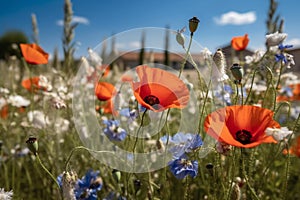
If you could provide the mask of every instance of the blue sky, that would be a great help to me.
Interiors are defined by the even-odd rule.
[[[239,36],[248,33],[250,39],[249,48],[253,50],[264,47],[266,28],[265,22],[267,18],[267,13],[269,4],[269,0],[212,0],[208,1],[202,0],[188,0],[184,1],[170,0],[154,0],[150,1],[138,0],[124,1],[126,0],[112,0],[108,1],[92,0],[72,0],[75,19],[80,23],[76,30],[74,39],[78,44],[75,56],[86,56],[88,47],[94,48],[104,39],[116,34],[136,28],[151,27],[165,28],[167,25],[171,29],[176,30],[188,25],[188,19],[197,16],[200,20],[200,24],[194,38],[202,47],[206,47],[213,52],[218,48],[228,44],[233,36]],[[61,41],[63,28],[59,24],[59,20],[63,19],[63,0],[2,0],[0,11],[0,35],[9,30],[21,30],[31,39],[32,34],[31,15],[33,12],[37,17],[39,32],[40,44],[45,50],[51,54],[56,46],[61,53],[62,42]],[[277,12],[285,21],[284,31],[288,34],[287,41],[296,46],[300,46],[300,28],[299,24],[300,14],[298,4],[299,1],[293,0],[278,0],[279,5]],[[140,35],[137,35],[129,40],[116,40],[117,46],[120,50],[132,47],[137,47],[140,41]],[[150,36],[146,34],[146,46],[159,41],[155,36]],[[228,17],[237,24],[225,23]],[[170,45],[176,46],[175,40]],[[180,50],[178,45],[174,50]]]

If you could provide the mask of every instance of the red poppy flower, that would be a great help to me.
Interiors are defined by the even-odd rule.
[[[8,115],[8,105],[4,105],[0,110],[0,117],[4,119],[6,119]]]
[[[289,150],[285,149],[284,148],[283,154],[287,155],[286,154],[288,153],[292,155],[294,155],[300,158],[300,136],[298,136],[295,141],[292,145],[290,149]]]
[[[87,80],[90,81],[88,82],[93,81],[97,83],[99,80],[97,79],[101,77],[102,78],[107,77],[110,71],[110,69],[109,65],[105,64],[103,65],[102,65],[96,68],[92,74],[87,77]]]
[[[37,89],[41,89],[40,85],[39,87],[39,82],[40,78],[38,77],[31,77],[33,78],[24,79],[21,84],[23,87],[29,91],[36,91]]]
[[[49,56],[41,47],[36,44],[20,44],[21,51],[24,58],[27,63],[35,65],[40,64],[47,64],[48,62],[48,56]]]
[[[100,82],[96,85],[95,90],[95,94],[100,101],[106,101],[112,98],[116,91],[115,87],[111,84],[107,82]]]
[[[296,83],[298,84],[292,84],[288,86],[292,91],[292,96],[288,96],[284,94],[278,95],[276,100],[279,102],[282,101],[299,101],[300,99],[300,83]]]
[[[247,46],[249,42],[248,34],[246,34],[243,36],[233,37],[231,41],[232,48],[236,50],[237,51],[241,51],[247,48]]]
[[[129,75],[124,75],[121,77],[121,81],[124,82],[132,82],[133,81],[133,77],[132,77]]]
[[[104,64],[98,67],[98,68],[102,74],[102,77],[107,77],[110,71],[110,66],[108,64]]]
[[[278,128],[281,126],[272,118],[274,113],[270,110],[259,107],[249,105],[245,105],[241,106],[235,105],[237,106],[229,106],[218,110],[208,115],[205,120],[204,125],[205,129],[208,134],[216,139],[220,142],[224,142],[233,146],[248,148],[254,147],[262,143],[276,143],[272,136],[268,136],[264,133],[267,127]]]
[[[293,95],[292,99],[295,100],[300,100],[300,83],[292,85],[293,91]]]
[[[134,96],[141,105],[146,108],[155,111],[162,111],[169,108],[184,108],[188,104],[189,98],[189,91],[185,83],[181,80],[175,75],[171,73],[161,69],[155,68],[151,68],[147,66],[141,66],[136,67],[136,71],[141,82],[132,82],[132,87],[134,92]]]

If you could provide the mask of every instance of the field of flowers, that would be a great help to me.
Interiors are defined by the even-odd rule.
[[[56,60],[49,60],[49,55],[37,42],[16,44],[20,57],[16,55],[0,61],[0,199],[66,199],[94,200],[99,199],[113,200],[118,199],[226,199],[230,200],[251,199],[300,199],[300,136],[299,131],[300,119],[300,78],[289,70],[294,64],[293,56],[285,51],[293,46],[284,42],[289,34],[279,31],[275,31],[266,35],[266,51],[256,51],[253,55],[234,58],[233,66],[226,66],[226,57],[220,49],[213,53],[204,47],[201,52],[205,62],[197,64],[190,52],[195,34],[200,30],[198,17],[193,17],[187,21],[186,36],[183,30],[176,32],[176,42],[185,52],[180,69],[176,71],[167,66],[151,63],[134,66],[130,70],[121,71],[113,61],[105,63],[95,50],[89,49],[87,57],[82,57],[79,62],[73,59],[72,33],[76,30],[70,25],[72,17],[65,8],[65,35],[63,41],[65,58],[61,63]],[[237,52],[244,52],[252,35],[232,37],[231,46]],[[184,69],[187,62],[194,68],[188,71]]]

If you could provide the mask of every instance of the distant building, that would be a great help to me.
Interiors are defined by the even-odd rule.
[[[121,68],[126,69],[136,67],[139,63],[139,59],[140,53],[139,51],[135,51],[133,52],[127,52],[123,53],[121,52],[119,57],[117,61],[118,66],[123,67]],[[161,52],[145,51],[144,56],[144,63],[156,63],[163,64],[165,59],[165,53]],[[181,53],[169,53],[170,67],[174,69],[180,69],[183,61],[185,58],[185,54]],[[204,60],[200,54],[193,54],[192,56],[195,63],[199,66],[203,60]],[[191,63],[187,61],[185,65],[185,69],[192,69],[193,67]]]
[[[300,73],[300,48],[296,48],[294,49],[289,50],[286,52],[294,56],[293,58],[295,62],[295,64],[293,67],[292,65],[290,70],[294,72]]]
[[[221,49],[225,56],[226,60],[227,68],[233,65],[232,64],[240,61],[244,61],[245,56],[249,55],[249,56],[253,55],[253,51],[246,49],[242,51],[237,51],[232,48],[230,44],[221,48]],[[118,58],[116,62],[120,68],[124,70],[138,66],[140,53],[139,51],[133,51],[131,52],[119,52]],[[165,54],[166,53],[162,52],[145,51],[144,56],[144,63],[155,63],[164,64]],[[181,68],[181,65],[185,57],[185,53],[169,53],[170,67],[177,70]],[[290,54],[294,56],[295,66],[291,66],[291,69],[287,70],[300,73],[300,48],[295,48],[297,49],[293,49],[286,51]],[[200,54],[192,54],[193,59],[199,67],[203,66],[204,60],[203,55],[199,53]],[[187,61],[184,69],[194,69],[191,63]]]

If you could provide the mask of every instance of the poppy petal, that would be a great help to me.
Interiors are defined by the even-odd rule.
[[[41,47],[36,44],[20,44],[21,51],[24,58],[27,63],[36,65],[39,64],[47,64],[48,62],[48,60],[49,54],[44,51]]]
[[[145,66],[139,66],[135,69],[141,82],[131,82],[135,97],[140,104],[148,109],[155,111],[160,111],[164,110],[168,108],[184,108],[188,104],[189,98],[189,92],[187,87],[184,82],[175,75],[171,73],[161,69],[156,68],[152,68]],[[146,100],[151,96],[155,103],[155,107],[152,101],[150,102]]]
[[[249,41],[248,34],[246,34],[243,36],[233,37],[231,41],[232,48],[236,50],[237,51],[241,51],[247,48]]]
[[[116,91],[115,87],[111,84],[107,82],[100,82],[96,85],[95,90],[95,94],[100,101],[106,101],[112,98]]]
[[[280,126],[273,118],[273,112],[267,109],[262,108],[254,106],[246,105],[241,106],[229,106],[215,111],[207,116],[205,120],[204,125],[207,134],[213,137],[219,141],[229,144],[234,146],[247,148],[254,147],[262,143],[277,143],[272,136],[268,136],[264,133],[267,127],[274,127],[279,128]],[[240,137],[242,133],[242,138]]]

